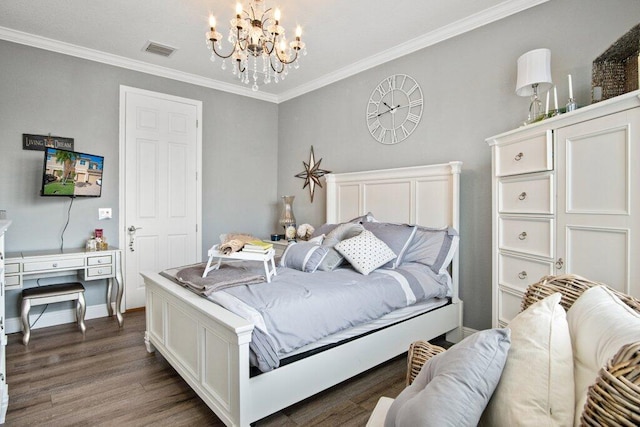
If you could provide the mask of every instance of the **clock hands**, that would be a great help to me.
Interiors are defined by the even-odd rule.
[[[384,114],[391,112],[393,113],[395,109],[402,107],[399,105],[392,107],[385,102],[383,100],[383,104],[389,109],[385,111],[378,114],[377,115],[376,117],[379,117]]]

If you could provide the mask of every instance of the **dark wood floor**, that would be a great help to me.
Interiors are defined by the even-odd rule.
[[[144,312],[126,313],[124,327],[119,329],[115,320],[105,318],[88,320],[86,338],[72,324],[34,330],[28,348],[22,345],[20,333],[9,335],[7,349],[7,378],[9,389],[9,405],[6,421],[7,426],[92,426],[107,425],[130,426],[218,426],[223,424],[219,420],[160,355],[147,353],[143,341],[145,325]],[[405,358],[399,357],[355,378],[292,406],[256,423],[257,426],[364,426],[380,395],[395,397],[404,388]]]

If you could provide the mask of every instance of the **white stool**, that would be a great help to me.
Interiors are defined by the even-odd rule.
[[[66,301],[76,301],[76,319],[80,329],[84,335],[86,331],[86,327],[84,321],[86,307],[84,295],[85,288],[81,283],[76,282],[71,283],[43,286],[25,289],[22,292],[21,316],[23,328],[23,344],[28,345],[30,334],[29,313],[32,305],[41,305]]]

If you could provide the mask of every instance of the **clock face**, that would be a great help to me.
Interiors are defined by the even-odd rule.
[[[385,144],[395,144],[404,140],[415,130],[421,118],[423,110],[423,96],[421,88],[412,77],[402,74],[394,74],[383,80],[373,91],[369,99],[366,116],[367,124],[370,134],[379,142]]]

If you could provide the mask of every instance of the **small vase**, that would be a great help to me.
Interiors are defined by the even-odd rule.
[[[295,240],[295,232],[291,238],[291,226],[295,230],[296,221],[292,206],[295,196],[282,196],[282,201],[283,203],[281,215],[279,220],[279,224],[283,227],[288,240]]]

